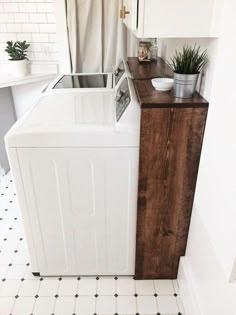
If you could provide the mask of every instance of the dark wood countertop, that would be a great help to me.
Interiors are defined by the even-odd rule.
[[[173,72],[171,68],[160,58],[158,56],[157,62],[146,62],[140,63],[136,57],[129,57],[128,60],[128,64],[131,72],[134,79],[150,79],[158,77],[173,77]]]
[[[157,77],[173,77],[173,72],[171,68],[159,57],[156,62],[144,63],[140,63],[137,57],[128,57],[128,63],[133,79],[134,84],[141,108],[191,108],[208,107],[209,103],[198,93],[195,93],[193,98],[186,99],[180,98],[176,98],[173,93],[173,90],[166,92],[162,92],[158,91],[152,86],[151,79]]]
[[[190,108],[208,107],[208,102],[196,92],[193,98],[188,99],[176,98],[173,93],[173,90],[166,92],[162,92],[158,91],[153,87],[150,79],[146,80],[133,80],[134,84],[139,101],[142,108],[184,108],[192,107]]]

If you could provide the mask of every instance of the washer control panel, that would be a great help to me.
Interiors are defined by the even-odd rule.
[[[114,73],[115,81],[115,85],[117,85],[123,74],[124,74],[125,70],[124,62],[122,61],[121,61]]]
[[[127,78],[125,78],[122,82],[120,86],[117,91],[116,98],[116,121],[118,122],[122,116],[126,109],[130,103],[131,99],[128,82]]]

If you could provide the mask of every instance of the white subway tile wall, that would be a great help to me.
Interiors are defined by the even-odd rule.
[[[17,40],[21,41],[25,40],[31,44],[29,51],[29,59],[33,62],[43,62],[58,63],[58,49],[56,43],[56,28],[54,4],[52,0],[0,0],[0,61],[4,61],[8,59],[8,54],[4,51],[6,46],[6,41],[11,40],[15,41]]]

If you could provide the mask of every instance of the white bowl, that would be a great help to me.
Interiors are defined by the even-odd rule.
[[[170,78],[155,78],[151,80],[152,84],[156,90],[161,91],[167,91],[171,90],[174,84],[174,79]]]

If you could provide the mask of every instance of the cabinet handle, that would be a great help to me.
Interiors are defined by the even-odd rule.
[[[130,11],[126,11],[126,6],[123,6],[121,10],[120,11],[120,17],[121,19],[125,19],[126,17],[126,15],[130,14]]]

